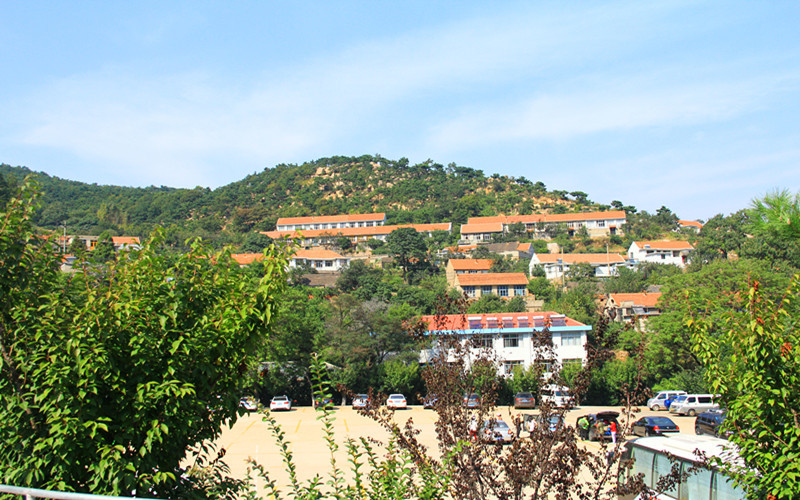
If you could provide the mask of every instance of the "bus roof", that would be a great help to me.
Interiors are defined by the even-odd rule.
[[[663,453],[668,453],[678,458],[694,462],[703,462],[701,454],[708,458],[718,457],[725,462],[733,463],[741,466],[743,464],[734,445],[726,440],[704,435],[686,435],[679,434],[671,436],[647,437],[635,439],[628,442],[629,446],[644,448]]]

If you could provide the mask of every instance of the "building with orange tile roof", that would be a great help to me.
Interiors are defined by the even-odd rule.
[[[322,249],[301,249],[296,251],[290,258],[289,263],[289,268],[295,268],[307,266],[321,272],[338,272],[349,265],[349,258],[343,256],[333,251]],[[235,253],[230,256],[241,266],[245,266],[257,261],[261,261],[264,257],[264,253]]]
[[[305,266],[311,267],[319,272],[339,272],[343,269],[349,266],[350,259],[333,251],[325,249],[300,249],[290,258],[290,267],[293,268]]]
[[[681,228],[691,229],[695,231],[695,232],[699,232],[702,228],[703,224],[697,221],[683,220],[678,220],[678,223]]]
[[[662,312],[658,306],[658,302],[663,293],[658,292],[656,293],[613,293],[609,294],[604,307],[604,314],[609,318],[615,321],[620,322],[631,323],[638,319],[641,327],[645,326],[647,318],[658,315]]]
[[[449,259],[447,264],[445,267],[445,272],[448,284],[451,286],[455,286],[455,275],[462,274],[489,273],[494,261],[491,259]]]
[[[278,219],[275,230],[282,231],[341,229],[347,228],[370,227],[385,225],[386,219],[385,213],[370,213],[366,214],[348,214],[325,216],[283,217]]]
[[[500,222],[491,222],[485,223],[462,224],[460,229],[461,241],[472,243],[493,241],[492,240],[494,236],[499,236],[503,234],[503,224]]]
[[[511,298],[517,296],[522,296],[524,297],[528,295],[527,287],[528,279],[524,273],[479,273],[475,274],[456,274],[453,285],[458,291],[470,298],[479,298],[486,295],[496,295],[502,298]]]
[[[444,335],[467,339],[469,343],[469,355],[467,361],[471,362],[477,359],[483,349],[490,350],[497,362],[499,372],[506,376],[511,376],[515,367],[519,366],[526,369],[535,365],[542,365],[546,374],[552,373],[558,365],[570,363],[584,363],[586,358],[585,344],[592,327],[555,312],[538,312],[536,313],[508,313],[434,316],[424,316],[420,319],[427,327],[427,331],[433,338]],[[441,343],[433,342],[433,348],[421,353],[421,362],[429,362],[437,356],[451,356],[451,353],[443,352]],[[549,332],[554,348],[550,351],[540,347],[540,338],[543,332]]]
[[[429,235],[436,231],[452,231],[452,223],[437,223],[433,224],[410,224],[356,227],[329,229],[306,230],[298,231],[269,231],[261,233],[273,239],[292,238],[299,239],[302,246],[330,245],[339,237],[345,237],[355,244],[361,243],[373,239],[385,241],[389,234],[396,229],[410,227],[419,232]]]
[[[659,241],[633,241],[628,251],[628,257],[632,265],[648,262],[675,265],[679,267],[684,268],[688,262],[688,258],[693,248],[691,244],[687,241],[667,240]]]
[[[140,249],[141,245],[139,237],[121,236],[113,236],[112,241],[114,248],[118,251],[124,249]]]
[[[626,265],[626,261],[624,257],[615,253],[587,253],[581,254],[577,253],[559,254],[539,254],[535,253],[531,259],[529,268],[532,275],[534,269],[538,267],[543,269],[548,280],[563,279],[565,275],[569,272],[572,266],[583,263],[591,265],[594,270],[595,277],[602,278],[610,277],[616,275],[618,267]]]
[[[622,226],[627,221],[625,211],[614,211],[557,214],[537,214],[508,216],[470,217],[466,225],[487,224],[501,224],[503,233],[508,233],[511,225],[519,223],[523,225],[528,232],[538,237],[545,237],[546,231],[549,227],[563,224],[570,236],[584,226],[590,237],[601,237],[619,233]]]
[[[235,261],[241,266],[249,265],[254,262],[263,260],[264,256],[262,253],[232,253],[231,258]]]

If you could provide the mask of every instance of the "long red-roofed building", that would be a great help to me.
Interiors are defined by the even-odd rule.
[[[536,214],[508,216],[504,215],[485,217],[469,217],[466,225],[469,231],[476,231],[476,233],[469,233],[465,234],[462,225],[462,239],[470,240],[470,234],[480,234],[483,238],[487,234],[492,234],[499,223],[502,233],[508,233],[511,225],[519,223],[523,225],[526,231],[531,232],[538,236],[543,236],[548,227],[563,224],[571,235],[584,226],[590,237],[601,237],[619,233],[621,226],[627,222],[625,211],[618,211],[591,212],[560,214]],[[477,233],[477,228],[484,228],[483,232]]]
[[[303,246],[323,245],[332,243],[336,238],[345,237],[355,244],[373,239],[385,241],[389,234],[396,229],[410,227],[421,233],[431,234],[435,231],[452,231],[452,223],[436,223],[434,224],[413,224],[387,225],[366,227],[355,227],[328,229],[277,231],[269,231],[261,233],[273,239],[298,238]]]

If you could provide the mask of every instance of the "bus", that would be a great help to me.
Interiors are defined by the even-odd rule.
[[[700,454],[709,457],[718,457],[725,462],[739,466],[743,465],[732,444],[725,440],[709,436],[681,434],[668,437],[645,437],[632,440],[625,444],[622,458],[623,464],[630,461],[630,467],[626,468],[629,475],[642,474],[645,486],[656,492],[653,498],[662,499],[695,500],[738,500],[746,497],[743,490],[733,484],[732,480],[712,465],[704,463]],[[657,491],[657,481],[671,472],[674,463],[679,464],[681,472],[689,475],[680,482],[676,482],[666,491]],[[628,500],[643,498],[643,496],[621,495],[617,498]]]

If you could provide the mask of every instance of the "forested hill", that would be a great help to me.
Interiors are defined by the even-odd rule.
[[[377,212],[387,212],[388,223],[465,222],[469,216],[485,215],[606,209],[610,206],[592,203],[585,192],[548,190],[542,182],[493,174],[487,178],[482,171],[452,164],[445,166],[429,161],[411,166],[405,158],[395,161],[376,156],[324,158],[298,165],[279,165],[214,190],[206,188],[184,189],[157,187],[137,188],[89,184],[61,179],[42,173],[36,173],[43,190],[42,207],[35,222],[44,228],[53,229],[66,222],[70,232],[92,234],[108,231],[113,233],[146,236],[157,223],[183,235],[219,236],[223,233],[239,234],[255,230],[272,230],[278,217],[287,216]],[[31,170],[2,164],[0,174],[7,184],[19,183]],[[614,201],[614,208],[622,208],[621,203]]]

